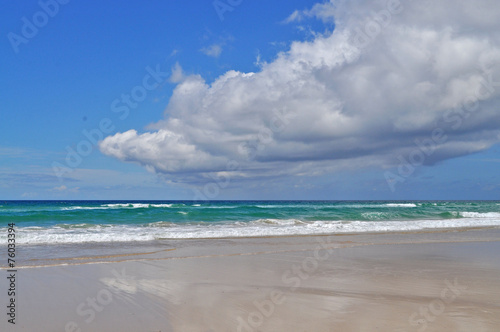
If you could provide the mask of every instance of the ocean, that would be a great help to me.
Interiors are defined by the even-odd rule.
[[[219,238],[296,235],[410,231],[480,227],[500,227],[500,201],[0,201],[0,243],[7,243],[7,224],[15,223],[17,244],[36,245],[148,241],[167,239]]]

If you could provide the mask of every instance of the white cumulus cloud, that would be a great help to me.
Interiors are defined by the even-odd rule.
[[[320,4],[307,11],[292,13],[288,23],[313,17],[335,22],[335,30],[327,34],[318,34],[312,41],[294,41],[287,52],[280,53],[274,61],[263,64],[259,72],[247,73],[230,70],[209,84],[199,75],[183,76],[181,67],[176,65],[173,75],[178,83],[165,111],[164,118],[151,126],[148,132],[139,133],[134,129],[105,138],[99,145],[103,153],[124,161],[139,163],[151,171],[182,182],[202,181],[218,174],[243,179],[281,175],[307,176],[322,174],[340,169],[352,169],[372,166],[386,168],[399,164],[398,156],[407,156],[419,145],[434,139],[432,149],[426,157],[425,164],[431,164],[447,159],[484,150],[499,141],[500,121],[498,110],[500,91],[500,68],[494,66],[500,62],[500,8],[494,0],[392,1],[367,1],[359,0]],[[206,50],[214,56],[221,54],[216,50]]]

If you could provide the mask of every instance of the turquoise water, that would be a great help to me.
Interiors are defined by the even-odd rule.
[[[121,241],[143,241],[172,238],[221,238],[228,237],[372,232],[402,231],[443,228],[483,227],[500,226],[500,201],[399,201],[395,202],[387,201],[217,201],[205,202],[183,201],[0,201],[0,224],[2,228],[0,240],[6,241],[6,224],[16,223],[18,243],[35,244],[98,242]]]

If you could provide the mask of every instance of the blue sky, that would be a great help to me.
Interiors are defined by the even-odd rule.
[[[6,3],[0,15],[1,43],[0,199],[500,199],[500,122],[498,118],[500,70],[493,65],[500,62],[499,11],[490,0],[480,0],[472,9],[466,1],[453,2],[452,10],[444,3],[425,6],[406,1],[201,1],[93,2],[44,0]]]

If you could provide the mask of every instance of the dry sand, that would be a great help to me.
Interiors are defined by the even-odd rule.
[[[312,331],[500,331],[500,229],[445,232],[316,236],[264,238],[188,240],[167,240],[123,246],[119,244],[76,248],[37,248],[38,260],[25,261],[16,276],[16,325],[8,324],[6,312],[8,280],[3,276],[0,283],[4,312],[0,325],[0,331],[204,331]]]

